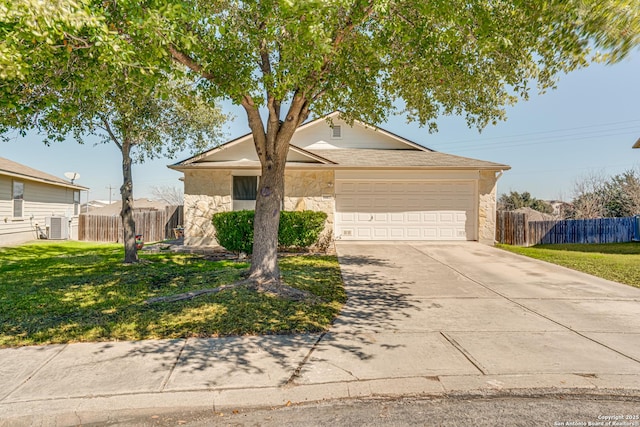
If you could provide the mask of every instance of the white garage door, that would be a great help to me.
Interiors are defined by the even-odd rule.
[[[344,240],[475,240],[477,225],[475,181],[402,181],[396,182],[380,181],[336,180],[336,238]]]

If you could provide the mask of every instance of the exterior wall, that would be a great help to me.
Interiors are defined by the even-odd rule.
[[[214,213],[232,210],[232,174],[230,170],[205,170],[201,171],[186,171],[184,179],[185,184],[184,197],[184,241],[185,245],[216,245],[215,232],[211,220]]]
[[[384,149],[408,149],[407,144],[396,139],[390,137],[372,128],[367,128],[358,123],[351,126],[337,117],[333,119],[333,124],[341,126],[342,137],[335,139],[332,136],[332,129],[328,123],[324,120],[320,120],[314,125],[306,128],[300,129],[294,134],[291,143],[296,146],[303,148],[331,148],[331,146],[343,148],[361,148]]]
[[[495,171],[481,171],[478,188],[479,201],[478,220],[478,239],[480,243],[491,245],[495,244],[496,210],[496,199],[497,177]]]
[[[232,189],[232,170],[203,170],[201,171],[186,171],[185,176],[185,245],[216,245],[215,230],[210,220],[214,213],[233,210]],[[328,216],[326,225],[321,237],[321,243],[328,243],[333,239],[335,204],[335,178],[350,179],[372,177],[372,172],[341,171],[335,173],[331,171],[315,171],[287,170],[285,174],[285,189],[284,210],[296,211],[309,210],[325,211]],[[444,171],[428,173],[422,173],[403,171],[378,171],[374,174],[377,178],[398,179],[472,179],[478,183],[478,228],[477,237],[479,242],[493,245],[495,240],[496,208],[496,187],[497,179],[495,171],[472,171],[456,172]]]
[[[320,211],[327,213],[327,218],[324,229],[320,236],[318,244],[320,247],[324,247],[330,243],[333,239],[335,203],[335,183],[333,171],[285,171],[285,187],[284,210],[289,211],[301,211],[305,210]]]
[[[202,171],[186,171],[185,176],[185,245],[216,245],[215,232],[211,219],[214,213],[233,210],[232,189],[232,178],[233,174],[231,170],[204,170]],[[328,216],[326,225],[321,237],[321,242],[329,242],[333,235],[334,207],[334,180],[332,171],[285,171],[285,189],[284,210],[316,210],[326,212]]]
[[[12,185],[14,178],[6,176],[0,176],[0,246],[18,244],[37,239],[36,225],[45,231],[45,218],[52,216],[66,216],[69,220],[69,230],[71,239],[77,240],[78,232],[78,216],[74,216],[74,189],[41,183],[24,179],[14,179],[24,183],[24,191],[23,214],[22,218],[13,218]]]

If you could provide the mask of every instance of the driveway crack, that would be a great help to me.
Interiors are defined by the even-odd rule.
[[[483,367],[481,363],[474,358],[467,350],[452,337],[441,331],[440,330],[440,334],[453,346],[472,364],[484,375],[488,374],[487,370]]]
[[[183,352],[187,345],[189,339],[185,339],[181,348],[174,362],[173,362],[168,374],[162,382],[159,390],[161,393],[165,389],[176,367],[179,362]]]
[[[285,385],[291,385],[295,380],[295,379],[299,377],[303,367],[308,361],[320,342],[325,336],[328,332],[325,331],[321,334],[300,363],[286,382]]]

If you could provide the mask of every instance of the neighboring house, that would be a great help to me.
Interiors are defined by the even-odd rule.
[[[0,245],[16,244],[39,238],[62,239],[77,239],[78,216],[80,212],[80,192],[89,188],[76,185],[68,181],[4,158],[0,157]]]
[[[133,206],[133,212],[151,211],[164,210],[168,205],[166,202],[144,198],[134,199]],[[90,207],[90,214],[95,215],[120,216],[122,208],[122,202],[120,199],[109,204],[108,202],[101,206]]]
[[[111,204],[111,203],[115,203],[113,201],[105,200],[91,200],[81,205],[81,213],[85,213],[93,211],[97,209],[100,209]]]
[[[557,200],[546,201],[554,208],[553,215],[558,219],[562,219],[566,218],[567,214],[572,208],[572,204],[563,201]]]
[[[635,143],[632,148],[640,148],[640,137]]]
[[[325,235],[338,240],[474,240],[493,245],[495,232],[496,183],[502,172],[511,168],[506,165],[440,153],[424,147],[387,131],[358,122],[350,126],[340,119],[338,112],[330,114],[333,126],[324,117],[307,123],[298,128],[291,142],[285,174],[285,189],[284,210],[318,210],[328,213]],[[215,230],[210,222],[215,212],[254,208],[260,168],[251,133],[168,167],[184,173],[185,245],[215,244]]]

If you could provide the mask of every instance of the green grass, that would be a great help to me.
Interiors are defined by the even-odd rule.
[[[346,299],[337,259],[331,256],[294,256],[283,258],[279,263],[286,283],[297,288],[307,290],[321,297],[323,302],[315,305],[285,300],[237,288],[185,301],[147,305],[142,302],[148,298],[179,293],[231,283],[239,279],[249,264],[230,261],[209,261],[197,256],[170,253],[152,254],[141,253],[141,264],[124,265],[122,245],[69,242],[61,243],[47,242],[0,249],[0,347],[91,341],[128,340],[256,334],[270,334],[321,331],[328,328]]]
[[[606,279],[626,284],[640,288],[640,243],[636,242],[628,243],[602,244],[570,244],[540,245],[529,248],[506,245],[498,245],[499,247],[512,252],[560,265]]]

